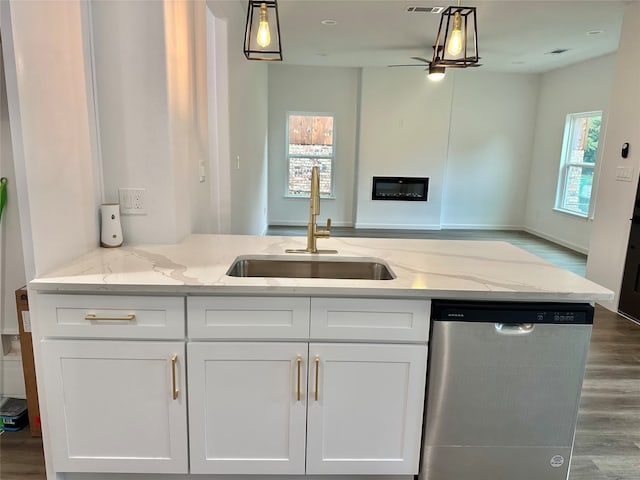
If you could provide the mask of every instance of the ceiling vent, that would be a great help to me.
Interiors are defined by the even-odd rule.
[[[444,7],[436,6],[437,7],[425,6],[409,6],[407,7],[406,8],[406,12],[411,13],[427,13],[440,14],[444,9]]]

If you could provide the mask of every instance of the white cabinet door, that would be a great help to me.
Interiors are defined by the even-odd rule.
[[[418,470],[426,375],[427,347],[420,345],[321,344],[311,343],[309,351],[309,382],[306,474],[417,474]]]
[[[242,474],[305,474],[305,439],[307,368],[308,343],[230,343],[204,342],[188,344],[190,456],[192,473]]]
[[[54,468],[59,472],[170,473],[186,473],[188,469],[184,342],[173,342],[45,340],[41,344],[45,370],[43,378],[48,415],[47,425],[50,429]]]

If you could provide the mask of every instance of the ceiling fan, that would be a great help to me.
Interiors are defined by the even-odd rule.
[[[427,66],[428,67],[433,64],[440,65],[438,61],[440,57],[436,57],[436,61],[428,60],[422,57],[410,57],[411,59],[422,62],[424,63],[410,64],[398,64],[388,65],[388,67],[411,67],[418,66],[423,67]],[[479,67],[483,65],[475,63],[473,64],[469,64],[464,67],[456,65],[447,65],[446,64],[446,68],[458,68],[475,67]],[[445,67],[445,65],[441,66]]]
[[[455,59],[455,64],[449,61],[445,61],[441,63],[439,61],[442,57],[443,45],[438,45],[438,54],[434,60],[428,60],[422,57],[411,57],[412,59],[422,63],[414,63],[395,65],[386,65],[389,67],[429,67],[433,64],[448,68],[458,68],[477,67],[481,67],[482,63],[473,63],[480,59],[480,57],[476,58],[459,58]]]
[[[417,66],[422,67],[426,66],[425,71],[428,71],[428,77],[432,80],[441,80],[444,76],[446,68],[457,68],[478,67],[483,65],[481,64],[468,62],[472,60],[478,61],[475,59],[469,59],[461,58],[456,60],[457,64],[446,63],[448,62],[439,63],[440,55],[435,57],[435,61],[420,57],[410,57],[411,59],[424,63],[408,64],[400,64],[388,65],[388,67],[413,67]],[[443,47],[439,45],[438,49],[439,53],[441,52]]]
[[[412,59],[423,63],[413,63],[393,65],[386,65],[389,67],[428,67],[424,69],[427,73],[427,77],[431,80],[441,80],[444,78],[445,68],[452,68],[480,67],[483,65],[479,63],[473,63],[465,65],[444,65],[437,62],[440,58],[438,55],[434,61],[419,57],[411,57]],[[459,60],[464,63],[465,58]]]

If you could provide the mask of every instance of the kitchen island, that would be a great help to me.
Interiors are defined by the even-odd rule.
[[[386,264],[396,277],[388,280],[309,278],[234,277],[225,275],[237,257],[282,258],[286,249],[304,248],[304,238],[215,235],[191,235],[178,245],[134,245],[113,249],[97,249],[30,283],[34,339],[48,476],[52,479],[124,479],[130,473],[155,474],[153,478],[184,479],[195,473],[216,479],[225,474],[372,475],[412,476],[419,468],[432,300],[590,303],[611,298],[612,292],[504,242],[335,238],[323,240],[321,246],[339,251],[336,255],[285,255],[290,257],[337,261],[374,258]]]

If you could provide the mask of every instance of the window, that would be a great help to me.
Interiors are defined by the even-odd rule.
[[[333,167],[335,156],[334,117],[330,115],[323,115],[304,113],[288,113],[287,126],[288,135],[287,142],[287,186],[286,195],[308,197],[310,193],[310,187],[311,171],[313,166],[319,165],[320,192],[321,196],[333,196]]]
[[[556,209],[579,216],[587,217],[590,210],[592,189],[602,116],[602,112],[589,112],[568,115],[566,120],[556,202]]]

